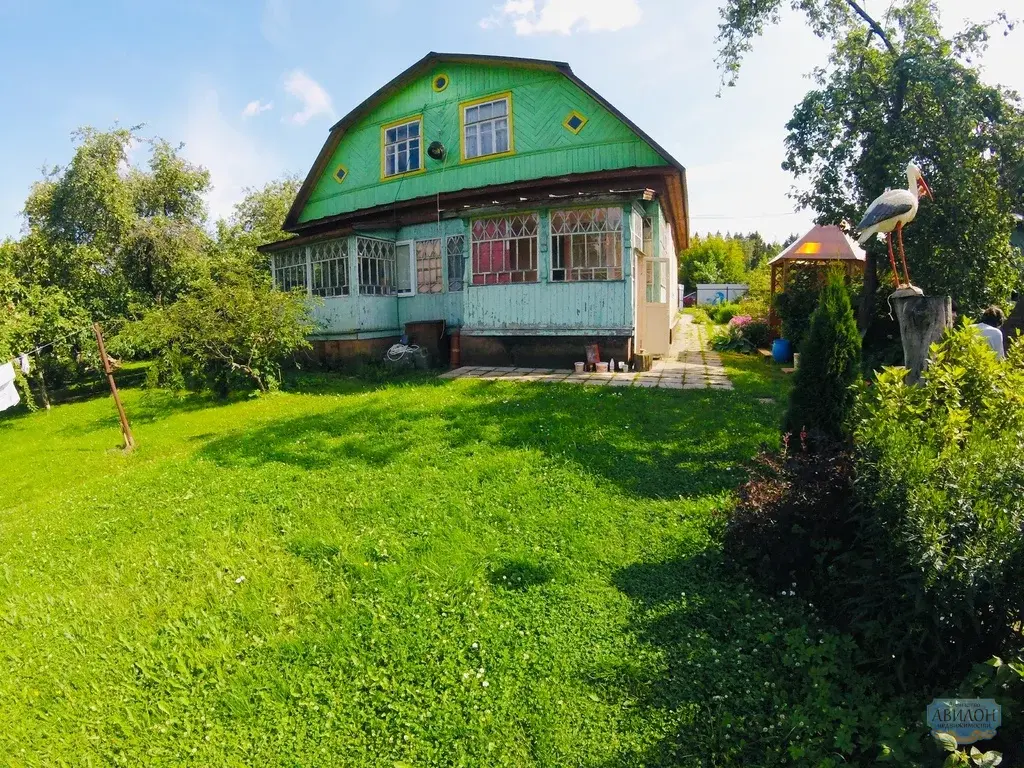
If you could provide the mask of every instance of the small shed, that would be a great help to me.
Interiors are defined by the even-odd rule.
[[[797,266],[825,267],[833,263],[841,263],[848,277],[864,272],[865,260],[865,253],[848,234],[836,225],[817,225],[768,262],[771,270],[771,294],[772,300],[778,291],[784,291],[791,269]],[[778,320],[772,308],[770,316],[770,323],[773,328],[777,328]]]

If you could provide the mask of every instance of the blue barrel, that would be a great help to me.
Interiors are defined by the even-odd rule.
[[[775,340],[772,345],[772,356],[774,361],[778,363],[787,363],[791,361],[792,357],[792,346],[789,340],[781,338]]]

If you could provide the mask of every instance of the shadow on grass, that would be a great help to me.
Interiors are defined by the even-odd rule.
[[[639,563],[621,569],[612,576],[613,583],[632,603],[630,628],[650,662],[641,664],[632,657],[592,671],[589,682],[605,700],[630,701],[633,717],[642,722],[662,722],[664,734],[653,743],[626,749],[608,768],[663,767],[686,765],[781,765],[777,757],[768,753],[775,743],[758,728],[750,727],[749,720],[770,719],[779,700],[761,703],[756,698],[771,681],[791,679],[795,672],[770,652],[749,656],[751,650],[785,627],[772,623],[769,612],[744,595],[749,586],[723,563],[720,550],[688,551],[658,562]],[[736,658],[737,642],[746,646],[746,658]],[[739,745],[744,757],[724,757]],[[755,698],[744,703],[744,687],[748,696],[753,691]],[[758,710],[746,711],[751,704]]]
[[[524,558],[519,558],[506,561],[489,572],[487,577],[489,582],[492,586],[511,591],[520,591],[524,592],[534,587],[540,586],[549,582],[555,577],[555,571],[551,566],[541,563],[533,562]]]
[[[224,398],[219,398],[209,394],[176,393],[165,390],[142,390],[139,394],[124,403],[127,416],[131,425],[143,425],[155,423],[177,415],[226,406],[245,400],[248,395],[241,393]],[[59,434],[70,435],[81,435],[118,426],[118,418],[115,405],[108,389],[105,393],[98,393],[94,399],[106,398],[109,402],[109,412],[91,420],[73,423],[62,428]]]
[[[740,465],[752,456],[758,444],[772,434],[777,416],[754,400],[726,391],[670,391],[488,382],[455,383],[439,381],[395,383],[382,387],[347,380],[331,390],[317,378],[312,389],[325,393],[364,393],[368,396],[323,413],[279,419],[258,427],[217,437],[204,444],[199,454],[224,466],[256,466],[265,462],[278,462],[312,470],[323,470],[358,462],[379,467],[395,463],[414,447],[435,442],[456,454],[470,455],[484,447],[538,451],[556,462],[571,462],[637,496],[660,499],[718,493],[735,487],[741,477]]]
[[[380,467],[393,463],[413,445],[412,425],[421,415],[375,404],[341,408],[326,413],[280,419],[261,427],[220,436],[204,444],[198,454],[225,467],[254,467],[271,461],[310,470],[323,470],[335,467],[341,468],[353,462]]]
[[[477,396],[443,410],[450,446],[466,450],[478,443],[492,442],[514,449],[533,449],[557,460],[569,460],[619,486],[625,492],[648,498],[665,499],[717,493],[735,487],[741,477],[737,466],[751,457],[756,447],[774,429],[774,415],[746,399],[739,399],[727,391],[665,391],[653,389],[589,387],[576,385],[506,384],[478,384]]]

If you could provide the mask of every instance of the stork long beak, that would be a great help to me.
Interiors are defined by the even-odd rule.
[[[934,201],[934,198],[930,189],[923,176],[918,176],[917,182],[918,184],[919,196],[921,192],[922,192],[928,196],[928,198]]]

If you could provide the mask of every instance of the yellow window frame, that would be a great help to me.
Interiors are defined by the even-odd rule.
[[[578,111],[574,109],[567,116],[563,122],[563,127],[575,135],[578,135],[583,129],[589,121],[587,117]],[[577,117],[581,122],[578,128],[574,129],[571,127],[570,122],[573,117]]]
[[[332,176],[335,182],[340,184],[347,180],[349,172],[346,166],[340,163],[335,169]],[[343,177],[339,179],[338,176],[339,172],[343,172]]]
[[[382,183],[398,179],[402,179],[426,172],[423,124],[423,113],[419,113],[386,123],[381,126],[380,133],[381,140],[380,145],[380,179]],[[401,173],[396,173],[392,175],[386,175],[386,132],[392,128],[408,124],[419,122],[419,138],[420,142],[419,151],[420,156],[418,169]]]
[[[460,143],[460,154],[462,163],[469,163],[488,160],[515,155],[514,134],[513,99],[512,91],[506,91],[459,103]],[[508,119],[509,149],[501,153],[495,153],[469,158],[466,155],[465,128],[466,127],[465,116],[466,109],[485,103],[501,100],[506,98],[508,105],[507,115]]]

